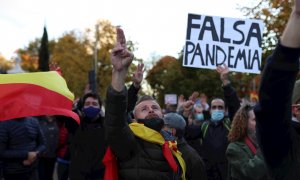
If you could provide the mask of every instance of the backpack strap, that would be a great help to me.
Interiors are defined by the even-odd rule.
[[[209,122],[205,121],[205,123],[204,121],[201,127],[202,137],[203,138],[205,138],[205,136],[207,132],[209,126]],[[230,122],[229,118],[225,118],[222,122],[225,127],[229,132],[231,128],[231,120]]]
[[[230,131],[231,127],[231,120],[230,122],[229,118],[225,118],[222,123],[223,123],[223,124],[228,131]]]
[[[202,139],[204,139],[207,132],[207,128],[208,129],[209,124],[206,120],[206,122],[203,122],[202,126],[201,124]]]

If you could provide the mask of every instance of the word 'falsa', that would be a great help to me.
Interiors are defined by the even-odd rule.
[[[185,56],[183,65],[190,66],[194,66],[195,60],[199,62],[200,60],[200,66],[214,66],[226,63],[229,68],[236,68],[239,64],[243,66],[242,69],[253,69],[254,66],[260,70],[261,59],[260,53],[262,37],[260,24],[254,21],[248,22],[250,21],[228,18],[218,18],[210,16],[204,16],[192,14],[189,14],[188,18],[187,33],[185,47]]]

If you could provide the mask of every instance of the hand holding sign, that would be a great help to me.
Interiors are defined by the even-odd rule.
[[[222,64],[224,65],[218,65],[216,70],[218,70],[216,71],[220,74],[220,78],[223,84],[223,86],[224,86],[230,83],[229,78],[229,69],[226,64]]]

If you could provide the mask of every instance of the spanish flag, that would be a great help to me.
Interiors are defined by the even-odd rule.
[[[14,74],[0,74],[0,121],[29,116],[52,115],[62,115],[71,117],[79,123],[79,118],[77,114],[72,111],[72,107],[74,96],[69,90],[65,81],[56,71],[51,71],[47,72],[26,73]]]

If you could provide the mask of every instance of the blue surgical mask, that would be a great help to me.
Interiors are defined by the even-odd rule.
[[[223,119],[224,117],[224,111],[222,110],[212,110],[211,113],[211,119],[213,122],[217,122]]]
[[[172,141],[176,140],[175,136],[173,136],[171,131],[169,130],[161,130],[160,132],[166,141]]]
[[[204,116],[203,113],[196,113],[195,116],[195,120],[201,121],[204,120]]]
[[[97,108],[90,106],[88,107],[83,109],[83,112],[86,117],[90,119],[92,119],[98,116],[101,110],[99,109],[101,108]]]

